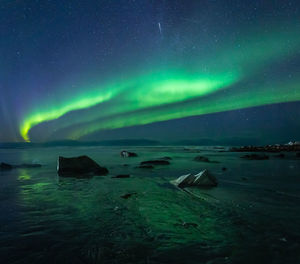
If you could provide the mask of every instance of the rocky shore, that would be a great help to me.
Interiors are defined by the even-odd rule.
[[[249,146],[233,147],[229,150],[232,152],[282,152],[284,151],[289,152],[300,151],[300,142],[290,142],[287,144],[278,144],[262,146]]]

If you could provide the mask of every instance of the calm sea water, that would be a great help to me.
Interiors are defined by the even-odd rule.
[[[251,161],[240,159],[241,153],[219,152],[215,148],[151,147],[130,147],[125,149],[139,153],[139,158],[120,158],[121,147],[58,147],[35,149],[0,149],[0,161],[14,164],[27,163],[41,163],[43,168],[22,169],[0,172],[0,263],[211,263],[300,263],[300,160],[295,157],[295,153],[287,153],[285,159],[279,159],[270,154],[270,159],[262,161]],[[101,165],[109,168],[110,174],[86,179],[60,178],[56,172],[56,160],[59,155],[68,156],[88,155]],[[184,174],[198,172],[207,168],[219,179],[219,186],[211,189],[189,188],[191,194],[177,189],[168,182]],[[165,156],[172,157],[171,165],[148,170],[135,168],[141,161]],[[200,163],[192,160],[197,155],[206,156],[220,163]],[[114,179],[110,177],[118,174],[131,174],[131,179]],[[120,198],[126,193],[136,193],[127,199]],[[227,171],[222,171],[222,167],[226,167]]]

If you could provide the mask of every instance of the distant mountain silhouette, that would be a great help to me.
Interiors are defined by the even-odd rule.
[[[86,141],[86,142],[71,140],[52,141],[46,142],[16,142],[0,143],[0,148],[27,148],[44,147],[67,146],[122,146],[149,146],[160,145],[162,144],[158,141],[151,140],[145,139],[119,139],[121,140],[117,140],[95,141]]]
[[[190,139],[166,142],[162,142],[154,140],[144,139],[122,139],[116,140],[94,141],[86,141],[64,140],[59,141],[39,142],[29,142],[31,143],[24,142],[20,142],[0,143],[0,148],[4,149],[5,148],[13,149],[16,148],[26,148],[49,147],[64,146],[68,147],[85,146],[159,146],[222,146],[232,146],[255,145],[259,145],[260,143],[257,139],[253,138],[244,138],[232,137],[234,138],[212,139],[205,138],[195,139]],[[274,144],[279,143],[281,144],[286,142],[271,142],[268,144]]]

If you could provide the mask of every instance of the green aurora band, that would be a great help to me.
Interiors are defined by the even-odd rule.
[[[145,109],[141,111],[135,111],[119,116],[111,116],[103,120],[98,120],[98,122],[92,122],[84,124],[81,124],[80,128],[72,129],[68,136],[71,139],[78,139],[83,136],[99,130],[114,129],[138,125],[145,125],[150,123],[163,121],[191,116],[201,115],[240,109],[278,103],[300,101],[300,89],[296,89],[299,87],[300,79],[299,82],[293,83],[286,85],[284,91],[277,90],[276,92],[270,93],[269,87],[261,87],[260,91],[251,92],[251,90],[243,93],[235,94],[231,94],[225,97],[223,96],[215,96],[211,98],[205,98],[181,104],[172,104],[162,107],[152,108],[151,110]]]
[[[71,111],[88,108],[112,99],[119,93],[126,92],[128,96],[127,99],[130,103],[125,108],[124,104],[122,107],[114,107],[113,112],[107,113],[106,114],[118,113],[121,111],[130,111],[153,106],[167,104],[186,100],[192,98],[202,96],[216,91],[225,88],[233,83],[237,78],[237,76],[233,74],[220,74],[213,77],[207,76],[200,76],[202,77],[191,76],[187,77],[186,74],[181,74],[177,73],[173,74],[168,74],[153,74],[124,82],[122,82],[118,85],[113,85],[101,88],[99,94],[93,95],[69,102],[68,104],[49,111],[40,111],[27,118],[23,123],[20,129],[20,133],[25,141],[29,141],[28,131],[34,126],[42,122],[56,119]],[[99,119],[99,113],[97,117]]]
[[[299,80],[289,80],[285,83],[273,83],[272,87],[263,85],[256,87],[247,84],[241,91],[230,93],[223,93],[234,88],[235,85],[259,73],[262,68],[267,67],[273,63],[284,58],[290,58],[298,50],[300,43],[300,35],[297,28],[290,26],[288,30],[278,30],[267,34],[256,32],[238,40],[239,48],[233,48],[231,43],[224,44],[223,52],[219,50],[208,59],[202,62],[200,57],[193,60],[199,60],[199,70],[204,64],[209,70],[188,71],[187,69],[167,70],[163,69],[144,75],[138,75],[128,79],[107,84],[100,84],[96,87],[82,89],[85,93],[66,100],[60,105],[55,102],[46,102],[39,108],[33,109],[26,115],[20,125],[20,134],[25,141],[30,141],[29,134],[30,129],[41,123],[58,119],[71,111],[80,110],[84,113],[92,107],[107,103],[101,111],[91,112],[87,115],[80,115],[75,119],[60,125],[55,131],[70,127],[75,129],[68,133],[67,138],[76,139],[99,130],[120,128],[191,116],[245,108],[275,103],[296,101],[300,100]],[[293,41],[286,42],[285,39],[293,39]],[[80,128],[73,126],[80,123]]]

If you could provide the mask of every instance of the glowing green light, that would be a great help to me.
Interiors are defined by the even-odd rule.
[[[109,100],[113,95],[113,91],[109,91],[107,92],[94,97],[87,98],[83,98],[56,109],[48,111],[38,113],[28,117],[23,123],[21,126],[20,131],[21,136],[23,137],[26,142],[30,141],[28,134],[29,130],[34,126],[42,122],[51,120],[56,119],[70,111],[74,110],[83,109],[103,102]]]

